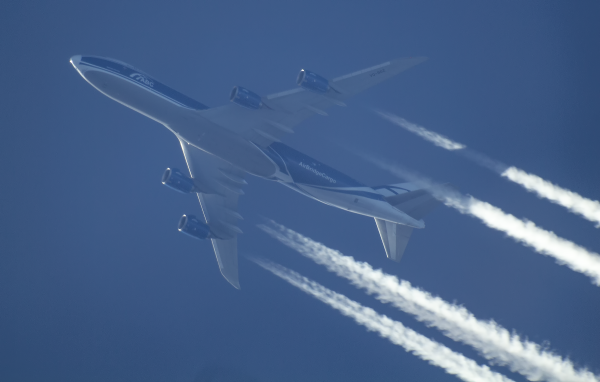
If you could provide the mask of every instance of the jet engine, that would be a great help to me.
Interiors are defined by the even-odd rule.
[[[209,226],[201,221],[193,215],[183,215],[179,222],[178,227],[179,231],[192,237],[204,240],[205,239],[214,237],[211,232]]]
[[[230,101],[250,109],[259,109],[263,106],[262,100],[260,96],[240,86],[235,86],[231,92]]]
[[[172,189],[178,191],[182,193],[191,193],[197,191],[194,181],[185,175],[177,169],[173,168],[174,169],[167,168],[164,173],[162,179],[162,183]]]
[[[297,84],[303,88],[312,91],[320,93],[326,93],[330,88],[329,81],[315,73],[302,69],[298,75],[297,80]]]

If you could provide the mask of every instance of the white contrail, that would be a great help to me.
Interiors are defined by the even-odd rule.
[[[461,150],[461,154],[465,157],[482,166],[494,171],[513,182],[522,186],[527,190],[534,193],[539,197],[547,199],[552,202],[566,208],[571,212],[579,215],[592,222],[596,223],[596,227],[600,229],[600,202],[586,198],[572,191],[560,187],[540,177],[526,172],[515,167],[509,167],[501,163],[473,150],[466,149],[465,145],[453,141],[446,137],[440,135],[423,127],[410,122],[405,119],[390,113],[380,111],[376,111],[377,114],[389,121],[431,142],[437,146],[450,150]]]
[[[407,179],[423,188],[427,188],[432,195],[446,205],[455,209],[462,213],[476,217],[489,227],[503,232],[515,240],[532,248],[538,253],[555,258],[558,263],[590,277],[595,285],[600,286],[600,255],[539,227],[530,221],[520,219],[488,203],[477,199],[471,196],[465,196],[456,191],[440,185],[430,180],[406,170],[399,166],[394,166],[370,157],[364,158],[398,176]]]
[[[406,327],[401,323],[393,320],[384,315],[380,315],[371,308],[365,307],[354,301],[296,273],[282,266],[260,259],[253,259],[259,265],[286,281],[325,303],[364,326],[369,330],[376,332],[386,339],[434,365],[442,368],[448,373],[456,376],[465,381],[473,382],[480,381],[490,381],[507,382],[511,380],[504,376],[491,370],[485,365],[481,365],[459,353],[453,351],[447,347],[424,336]]]
[[[272,221],[270,225],[258,225],[263,230],[286,245],[325,267],[330,271],[349,280],[356,286],[364,289],[370,294],[374,294],[378,300],[392,305],[414,316],[420,321],[439,329],[450,338],[472,346],[488,359],[499,364],[508,366],[512,371],[522,374],[530,380],[596,382],[600,379],[587,370],[577,370],[571,362],[543,349],[537,344],[521,339],[518,335],[510,332],[493,321],[480,321],[464,307],[449,303],[440,298],[413,286],[406,280],[399,281],[395,276],[386,274],[379,270],[374,270],[369,264],[355,260]]]
[[[410,122],[400,117],[393,114],[380,111],[376,111],[379,115],[393,123],[398,125],[411,132],[418,135],[437,146],[441,147],[448,150],[457,150],[464,149],[466,146],[457,142],[455,142],[444,136],[429,130],[423,127]]]
[[[600,202],[588,199],[574,192],[562,188],[535,175],[526,172],[515,167],[510,167],[500,174],[514,182],[535,193],[540,197],[545,198],[568,209],[572,212],[582,216],[588,220],[596,223],[596,227],[600,229]]]

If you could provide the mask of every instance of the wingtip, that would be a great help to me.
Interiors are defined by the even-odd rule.
[[[413,57],[408,57],[404,58],[405,60],[407,59],[412,61],[416,64],[414,65],[427,61],[429,58],[425,56],[415,56]]]
[[[228,280],[232,286],[234,286],[237,290],[241,290],[241,287],[238,280],[233,280],[235,281],[229,280]]]
[[[398,66],[400,68],[404,68],[401,70],[405,70],[412,67],[420,64],[428,60],[430,58],[423,56],[415,56],[411,57],[403,57],[395,59],[390,61],[391,64],[394,65]]]
[[[234,287],[239,290],[241,290],[241,288],[239,282],[238,275],[228,275],[223,272],[223,270],[221,270],[221,272],[224,278]]]

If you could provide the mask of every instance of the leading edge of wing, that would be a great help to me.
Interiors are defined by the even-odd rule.
[[[391,74],[390,78],[399,73],[428,60],[430,58],[423,56],[419,56],[417,57],[406,57],[393,59],[384,63],[360,70],[334,78],[330,81],[333,83],[338,83],[351,78],[367,74],[372,77],[382,74],[377,72],[378,69],[386,69]],[[269,100],[273,100],[294,94],[308,91],[300,87],[295,88],[268,95],[265,98]],[[362,89],[353,91],[348,88],[346,94],[348,96],[353,95],[365,89]]]
[[[412,67],[428,60],[428,57],[422,56],[417,57],[411,57],[399,58],[391,60],[387,62],[364,69],[348,74],[338,77],[334,78],[331,82],[337,82],[348,78],[357,76],[361,74],[370,72],[375,70],[389,66],[392,68],[395,73],[399,73]]]
[[[207,189],[208,193],[196,192],[200,203],[205,220],[211,230],[219,239],[210,239],[215,253],[220,271],[225,279],[236,288],[240,290],[238,271],[237,234],[242,232],[237,226],[237,221],[242,218],[237,212],[237,203],[242,185],[238,179],[243,179],[243,173],[224,161],[214,156],[189,145],[180,139],[181,145],[188,168],[193,179]],[[240,190],[233,190],[234,186]],[[237,179],[238,184],[232,180]]]
[[[330,80],[331,88],[327,94],[314,92],[298,87],[262,97],[266,106],[257,110],[247,108],[233,103],[197,112],[201,116],[218,125],[245,137],[260,147],[264,148],[277,141],[287,134],[293,132],[294,127],[307,118],[315,114],[327,115],[325,110],[335,105],[345,105],[342,101],[356,95],[369,88],[392,78],[398,74],[410,68],[427,60],[427,57],[411,57],[391,60],[381,64],[347,74]]]
[[[369,88],[392,78],[400,73],[409,69],[427,60],[427,57],[411,57],[407,58],[399,58],[345,75],[331,79],[331,85],[339,92],[342,99],[346,99],[364,91]]]

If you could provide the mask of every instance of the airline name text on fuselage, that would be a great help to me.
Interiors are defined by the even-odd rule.
[[[321,177],[327,180],[332,183],[337,183],[337,181],[326,174],[315,169],[308,165],[303,163],[304,162],[300,162],[299,165],[304,168],[312,172],[316,175]]]
[[[134,73],[129,76],[143,83],[148,86],[153,87],[154,85],[154,83],[144,76],[138,73]]]

